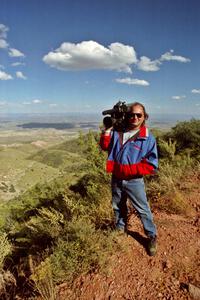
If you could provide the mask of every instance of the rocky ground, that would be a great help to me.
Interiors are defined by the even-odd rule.
[[[129,221],[129,230],[128,234],[120,235],[116,237],[116,242],[120,242],[124,249],[111,257],[108,269],[104,274],[96,272],[79,277],[73,284],[73,288],[69,288],[65,283],[58,287],[58,294],[57,299],[62,300],[73,299],[86,300],[120,300],[124,299],[129,300],[155,300],[159,299],[166,300],[172,300],[200,299],[200,196],[200,180],[198,179],[194,190],[187,195],[187,200],[191,207],[191,212],[186,216],[184,215],[168,214],[164,212],[154,211],[154,217],[158,230],[158,249],[157,254],[154,258],[147,255],[146,248],[146,239],[140,221],[136,215],[132,214]]]

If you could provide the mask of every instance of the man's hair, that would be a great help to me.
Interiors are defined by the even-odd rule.
[[[132,103],[131,107],[140,106],[142,108],[144,116],[144,120],[143,125],[145,124],[145,119],[146,121],[149,117],[148,113],[147,113],[145,108],[143,104],[139,102],[135,102],[133,103]]]

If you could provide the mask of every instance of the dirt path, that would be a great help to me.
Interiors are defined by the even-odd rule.
[[[200,192],[200,188],[197,189],[189,196],[188,200],[194,209],[190,216],[170,215],[159,211],[154,212],[154,217],[158,230],[158,254],[154,257],[149,257],[146,252],[145,247],[146,239],[143,233],[140,221],[135,215],[132,215],[129,222],[129,234],[121,235],[117,237],[118,241],[123,245],[124,250],[117,253],[110,259],[109,271],[106,275],[94,273],[79,278],[74,282],[72,291],[67,290],[65,284],[61,285],[59,289],[59,300],[65,300],[69,299],[74,300],[120,300],[124,299],[129,300],[155,300],[159,299],[166,300],[194,299],[188,289],[191,283],[200,288],[200,201],[199,196]]]

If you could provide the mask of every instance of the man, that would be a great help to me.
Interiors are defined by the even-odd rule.
[[[127,128],[122,132],[117,131],[113,127],[104,129],[101,134],[100,143],[101,148],[108,151],[107,167],[107,172],[112,174],[112,204],[115,216],[116,229],[121,230],[125,230],[126,222],[126,218],[124,215],[124,204],[128,197],[140,216],[145,232],[148,237],[148,251],[151,256],[156,255],[156,227],[154,223],[150,207],[147,200],[144,183],[143,176],[147,175],[154,174],[158,166],[158,160],[156,143],[155,139],[145,125],[145,122],[148,118],[145,108],[141,103],[136,102],[131,105],[129,114],[127,112]]]

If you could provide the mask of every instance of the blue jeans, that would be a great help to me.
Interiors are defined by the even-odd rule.
[[[124,229],[126,225],[127,211],[127,206],[126,204],[128,196],[133,206],[138,213],[141,219],[145,232],[148,237],[156,237],[156,227],[153,221],[153,219],[149,204],[147,200],[143,178],[138,178],[127,180],[119,180],[113,176],[111,185],[112,189],[112,204],[115,216],[116,228],[119,229]]]

